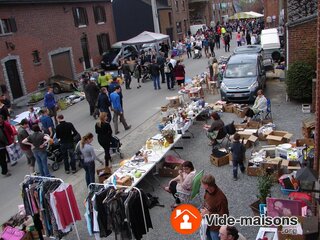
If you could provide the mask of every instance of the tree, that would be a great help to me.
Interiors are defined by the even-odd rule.
[[[264,8],[263,1],[264,0],[239,0],[239,4],[242,10],[242,11],[246,12],[248,11],[252,11],[260,13],[262,13]]]

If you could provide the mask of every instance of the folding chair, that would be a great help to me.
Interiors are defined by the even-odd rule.
[[[224,126],[224,127],[220,129],[218,134],[217,139],[216,139],[219,146],[220,147],[222,147],[223,142],[226,140],[226,147],[228,150],[229,145],[231,142],[231,137],[234,133],[235,135],[236,130],[234,125],[234,121],[229,124]]]
[[[193,180],[192,185],[192,189],[190,193],[182,192],[178,192],[174,195],[177,197],[183,202],[188,203],[191,201],[192,201],[198,196],[200,203],[202,202],[201,199],[200,194],[201,180],[204,174],[204,170],[202,170],[196,174]]]

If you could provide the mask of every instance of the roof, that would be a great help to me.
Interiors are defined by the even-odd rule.
[[[256,61],[259,55],[260,54],[239,54],[235,55],[232,55],[228,61],[228,64],[234,64],[245,63],[252,62]]]
[[[164,40],[170,39],[169,35],[161,34],[162,33],[157,33],[145,31],[132,38],[122,42],[122,47],[126,45],[141,45],[145,43],[148,43],[161,42]]]
[[[16,4],[14,5],[21,4],[50,4],[69,3],[84,3],[103,2],[111,2],[111,0],[0,0],[0,5],[2,5],[7,4],[5,5],[11,4],[9,5]]]

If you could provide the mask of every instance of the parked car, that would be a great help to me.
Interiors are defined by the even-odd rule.
[[[138,52],[136,46],[132,45],[131,45],[124,47],[123,51],[121,51],[122,47],[122,42],[118,42],[114,44],[110,47],[112,48],[102,54],[101,67],[106,70],[115,70],[118,68],[119,64],[119,59],[122,57],[126,59],[135,58],[138,56]]]
[[[51,77],[48,79],[48,85],[53,87],[53,92],[56,94],[63,92],[67,92],[76,91],[78,90],[79,82],[78,80],[71,79],[60,75],[56,75]]]
[[[225,70],[221,84],[220,91],[222,101],[233,102],[253,102],[256,96],[256,92],[260,89],[264,89],[266,84],[266,77],[265,70],[263,64],[263,59],[261,55],[256,53],[257,54],[240,54],[234,55],[230,57]]]
[[[263,50],[261,46],[262,45],[247,45],[243,46],[240,46],[234,49],[233,54],[255,54],[255,53],[263,55]]]

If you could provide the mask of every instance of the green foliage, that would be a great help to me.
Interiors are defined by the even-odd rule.
[[[296,62],[292,64],[291,64],[287,72],[286,85],[287,83],[287,93],[290,98],[293,99],[300,101],[310,101],[312,98],[312,80],[315,76],[315,71],[313,67],[309,64],[304,62]]]
[[[59,109],[64,110],[68,108],[68,104],[66,100],[67,99],[59,99],[58,101],[58,105]]]
[[[265,172],[260,176],[258,178],[258,183],[257,185],[259,193],[258,198],[259,198],[261,203],[265,203],[266,201],[266,199],[270,193],[270,190],[274,183],[274,176],[271,174],[269,174]]]
[[[29,101],[33,102],[37,102],[43,99],[44,97],[44,93],[42,92],[38,92],[31,95],[31,100]]]

